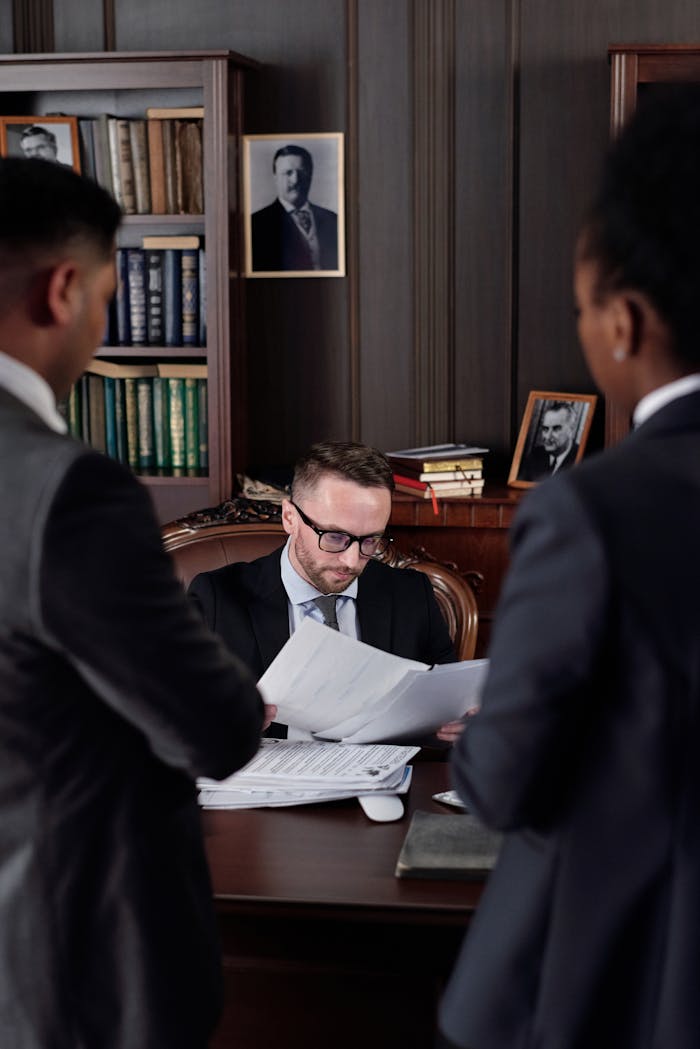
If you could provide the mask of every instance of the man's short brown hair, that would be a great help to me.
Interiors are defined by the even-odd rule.
[[[314,488],[324,474],[334,474],[344,479],[366,487],[384,488],[391,492],[394,487],[392,468],[383,453],[374,448],[357,442],[327,441],[314,444],[296,463],[292,485],[292,499],[296,499],[300,491]]]

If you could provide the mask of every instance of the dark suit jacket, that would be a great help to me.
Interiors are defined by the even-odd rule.
[[[521,468],[518,473],[519,480],[537,481],[550,474],[550,467],[549,454],[542,445],[536,445],[523,461]],[[557,473],[569,467],[574,465],[579,448],[578,444],[574,443],[558,468]]]
[[[249,759],[257,748],[263,707],[249,675],[202,623],[182,591],[163,548],[146,491],[127,470],[69,438],[57,435],[16,399],[0,389],[0,827],[0,1045],[20,1049],[191,1049],[204,1046],[219,1009],[218,951],[193,778],[198,775],[225,776]]]
[[[700,394],[691,394],[664,407],[617,447],[541,485],[525,498],[512,531],[513,559],[497,615],[481,712],[471,721],[453,753],[454,779],[464,799],[489,825],[507,830],[504,848],[469,931],[441,1008],[442,1029],[456,1044],[474,1049],[641,1049],[696,1049],[700,1027],[697,975],[700,970],[700,764],[698,760],[700,697]]]
[[[289,637],[289,619],[287,595],[281,580],[280,550],[248,563],[238,563],[194,577],[189,590],[208,624],[246,664],[257,678],[263,674]],[[431,664],[453,662],[456,657],[445,623],[435,600],[429,580],[421,573],[405,569],[395,569],[371,560],[359,578],[356,608],[363,642],[390,653]]]
[[[304,271],[313,270],[313,264],[307,240],[279,201],[276,201],[251,215],[252,233],[252,265],[254,271]],[[309,203],[314,217],[320,250],[320,266],[322,270],[336,270],[338,266],[338,244],[337,215],[329,210]]]

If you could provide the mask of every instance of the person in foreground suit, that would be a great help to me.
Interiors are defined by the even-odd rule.
[[[84,371],[104,331],[106,310],[115,288],[114,240],[120,217],[118,206],[99,185],[44,159],[0,159],[0,764],[0,1045],[28,1049],[204,1049],[219,1012],[220,972],[210,886],[199,824],[194,777],[225,777],[255,755],[263,721],[263,705],[249,673],[204,626],[181,590],[161,541],[147,492],[124,467],[70,438],[55,405]]]
[[[688,88],[649,98],[637,111],[608,157],[600,189],[577,244],[575,285],[580,342],[592,376],[602,392],[634,418],[634,430],[617,446],[536,488],[524,499],[513,530],[511,566],[497,615],[482,706],[453,750],[454,783],[463,799],[488,825],[505,830],[505,841],[441,1005],[441,1027],[450,1044],[471,1049],[608,1049],[696,1049],[700,1027],[697,975],[700,970],[700,764],[696,758],[700,744],[700,343],[696,316],[700,283],[700,95]]]
[[[524,460],[518,475],[519,480],[537,481],[544,477],[574,465],[580,446],[574,441],[575,431],[575,418],[571,402],[558,401],[553,403],[544,411],[540,428],[539,439],[541,443],[536,444]]]
[[[277,198],[273,203],[253,213],[251,217],[252,243],[252,267],[254,271],[301,271],[338,269],[338,220],[335,212],[311,203],[308,199],[313,172],[313,158],[307,149],[294,145],[287,145],[277,150],[273,159],[273,172],[277,190]]]
[[[390,546],[385,534],[390,514],[393,479],[391,467],[382,452],[354,442],[324,442],[316,444],[295,465],[291,499],[283,501],[282,522],[289,537],[284,548],[249,563],[238,563],[194,577],[188,589],[207,622],[259,678],[273,661],[293,631],[308,614],[323,623],[323,615],[313,600],[324,595],[337,595],[336,612],[339,630],[387,652],[431,664],[453,662],[456,654],[426,575],[406,569],[397,570],[374,559]],[[438,735],[445,741],[451,741],[463,726],[458,722],[443,727]],[[288,727],[274,724],[270,733],[286,736]]]

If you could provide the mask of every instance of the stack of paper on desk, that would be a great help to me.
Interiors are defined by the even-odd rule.
[[[279,722],[312,732],[318,737],[355,743],[414,739],[464,715],[467,710],[477,704],[488,664],[487,660],[473,660],[433,667],[384,652],[306,618],[290,638],[258,683],[266,702],[277,705]]]
[[[295,805],[346,798],[369,793],[405,793],[410,785],[411,769],[407,764],[420,748],[389,745],[342,745],[338,743],[302,742],[264,738],[256,756],[241,770],[221,782],[205,779],[198,780],[200,806],[211,808],[242,808]]]

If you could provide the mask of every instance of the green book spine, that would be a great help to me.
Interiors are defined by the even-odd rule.
[[[153,420],[155,455],[155,466],[160,471],[166,471],[171,467],[170,446],[170,430],[167,379],[156,376],[153,380]]]
[[[186,467],[188,472],[197,472],[199,468],[199,439],[197,379],[189,377],[184,380],[185,392],[185,449]]]
[[[206,379],[198,379],[198,425],[199,447],[199,466],[201,471],[207,472],[209,467],[208,450],[208,391]]]
[[[115,382],[115,420],[116,442],[116,457],[118,461],[124,464],[128,464],[127,426],[125,400],[125,388],[123,379],[117,379]]]
[[[116,380],[111,377],[104,377],[104,400],[105,422],[106,451],[107,455],[113,458],[117,458],[116,431],[115,390]]]
[[[136,378],[124,378],[126,428],[127,436],[127,462],[132,469],[139,470],[138,419],[136,384]]]
[[[89,443],[95,449],[102,452],[106,452],[105,406],[103,376],[88,373],[89,409]]]
[[[145,472],[152,471],[155,467],[155,454],[153,416],[153,386],[151,377],[136,378],[137,411],[138,415],[138,462],[139,470]]]
[[[81,420],[80,397],[80,387],[79,382],[74,384],[70,391],[68,403],[68,419],[69,431],[74,438],[81,439]]]
[[[169,394],[168,399],[170,427],[170,441],[171,461],[173,472],[183,472],[186,466],[185,447],[185,396],[184,379],[180,378],[167,378]]]

